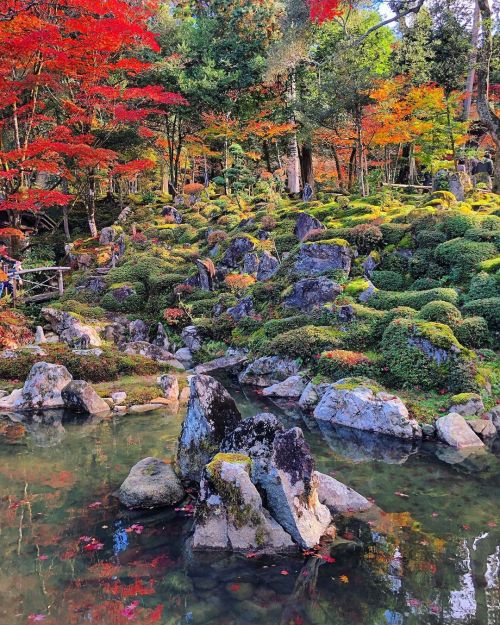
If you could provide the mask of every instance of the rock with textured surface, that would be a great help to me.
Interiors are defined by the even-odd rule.
[[[264,396],[285,398],[296,399],[300,397],[305,388],[307,381],[302,377],[297,375],[295,376],[291,376],[282,382],[279,382],[263,389],[262,393]]]
[[[190,349],[186,347],[177,349],[174,355],[176,359],[180,362],[185,369],[191,369],[193,362],[193,355]]]
[[[472,416],[481,415],[485,410],[484,404],[480,395],[473,393],[466,393],[461,396],[455,396],[452,400],[462,399],[463,400],[457,403],[456,400],[449,409],[449,413],[456,413],[465,417],[468,416]]]
[[[259,259],[259,264],[257,274],[257,281],[265,281],[270,279],[278,271],[280,264],[278,260],[267,251],[264,251],[261,255]]]
[[[488,412],[485,415],[486,418],[491,421],[498,431],[499,429],[500,431],[500,405],[497,405]]]
[[[276,416],[271,413],[260,413],[260,414],[244,419],[240,423],[229,435],[225,437],[221,444],[221,452],[240,453],[247,455],[252,459],[253,469],[256,474],[269,462],[273,449],[274,440],[277,434],[285,431],[283,426]]]
[[[261,496],[252,482],[250,476],[251,459],[241,454],[218,454],[205,468],[200,487],[200,496],[198,501],[193,538],[193,549],[198,550],[209,549],[228,550],[237,552],[260,549],[275,552],[292,551],[295,547],[290,537],[263,507]]]
[[[77,412],[91,415],[109,412],[109,406],[96,392],[88,382],[81,380],[74,380],[65,386],[62,391],[61,395],[67,409]]]
[[[346,378],[332,384],[315,409],[313,414],[316,419],[328,421],[333,424],[346,426],[370,432],[375,432],[406,439],[421,438],[421,428],[415,420],[409,418],[408,410],[401,399],[380,389],[374,382],[352,378]]]
[[[184,369],[183,364],[172,353],[165,349],[151,344],[144,341],[136,341],[125,344],[124,349],[124,353],[134,355],[140,355],[162,364],[167,364],[179,369]]]
[[[259,488],[265,492],[266,507],[275,519],[301,548],[311,548],[316,545],[331,523],[331,515],[327,507],[320,503],[318,497],[318,481],[315,471],[314,461],[300,428],[293,428],[281,433],[277,433],[273,441],[272,452],[268,463],[262,463],[259,472],[252,476]]]
[[[129,324],[129,328],[130,342],[144,341],[148,341],[149,331],[149,327],[144,321],[140,319],[133,320]]]
[[[487,419],[472,419],[467,421],[468,424],[475,433],[482,439],[487,439],[494,438],[497,434],[497,429],[491,421]]]
[[[318,497],[320,502],[328,507],[332,513],[339,513],[362,512],[368,510],[373,504],[359,493],[342,483],[332,477],[316,471],[315,473],[318,483]]]
[[[201,349],[203,341],[198,327],[194,325],[190,325],[183,328],[181,333],[181,337],[185,345],[190,351],[190,352],[195,353]]]
[[[127,398],[127,393],[122,391],[118,391],[111,394],[111,398],[116,405],[124,404]]]
[[[321,307],[325,304],[332,303],[335,299],[342,291],[340,285],[327,277],[321,276],[317,278],[309,278],[303,279],[295,283],[292,287],[291,293],[284,299],[283,306],[286,308],[294,308],[304,312],[308,312]]]
[[[149,457],[140,461],[132,467],[129,474],[121,486],[117,494],[121,503],[128,508],[153,508],[173,505],[182,500],[185,495],[181,482],[170,465],[157,458]]]
[[[255,242],[250,238],[243,235],[232,240],[219,264],[218,269],[222,268],[223,269],[228,268],[232,269],[237,267],[243,260],[245,254],[254,250],[255,248]]]
[[[325,226],[319,220],[305,212],[301,212],[298,216],[294,231],[295,236],[301,241],[305,240],[310,232],[316,230],[324,230]]]
[[[162,323],[158,322],[157,327],[156,335],[152,343],[154,345],[160,347],[169,351],[170,349],[170,342],[167,334]]]
[[[30,371],[22,389],[16,389],[9,395],[0,400],[0,409],[17,411],[21,412],[63,408],[65,404],[61,394],[62,390],[72,381],[72,376],[64,366],[52,364],[44,362],[39,362],[34,364]]]
[[[466,448],[474,448],[472,447],[482,448],[484,444],[469,426],[464,418],[457,413],[451,413],[436,420],[436,427],[437,437],[443,442],[457,449]]]
[[[296,360],[288,359],[277,356],[266,356],[258,359],[248,365],[238,378],[241,384],[246,384],[266,387],[284,380],[289,377],[297,374],[299,370],[299,366]]]
[[[234,306],[227,309],[226,313],[230,316],[236,321],[239,321],[244,318],[254,314],[253,301],[252,296],[247,297],[243,298]]]
[[[240,372],[246,362],[247,362],[248,356],[246,352],[240,352],[233,355],[226,355],[196,366],[195,371],[196,374],[208,374],[215,371],[226,370],[232,372]]]
[[[67,343],[71,347],[79,348],[100,347],[102,343],[98,330],[94,327],[83,323],[71,313],[51,308],[43,308],[41,313],[50,324],[53,331],[57,333],[62,341]]]
[[[337,270],[343,270],[347,275],[350,271],[353,253],[348,244],[327,241],[321,242],[313,243],[303,243],[300,247],[295,261],[294,268],[295,272],[307,274],[319,274],[330,271]]]
[[[299,399],[299,407],[305,410],[310,410],[314,408],[319,402],[330,386],[328,383],[313,384],[313,382],[309,382],[304,389]]]
[[[35,344],[37,345],[42,344],[47,342],[43,328],[41,326],[37,326],[36,328],[35,337]]]
[[[212,377],[204,375],[193,375],[189,381],[190,397],[180,436],[177,459],[181,476],[194,482],[199,481],[204,467],[218,451],[222,441],[240,422],[241,416],[233,399],[222,385]]]
[[[165,374],[157,377],[157,382],[162,390],[164,398],[170,401],[178,401],[179,397],[179,386],[178,381],[176,376],[169,374]]]
[[[165,205],[162,209],[161,215],[166,219],[167,223],[182,224],[183,220],[182,216],[178,209],[173,206]]]

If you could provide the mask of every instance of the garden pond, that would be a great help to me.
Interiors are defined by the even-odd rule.
[[[198,624],[237,625],[403,625],[430,624],[499,625],[500,616],[499,562],[500,446],[467,457],[441,445],[426,443],[418,448],[409,443],[323,426],[287,405],[279,406],[232,384],[231,391],[245,417],[267,410],[279,415],[287,425],[303,427],[319,468],[374,500],[375,506],[362,516],[338,521],[338,537],[325,557],[324,550],[295,557],[256,557],[252,554],[193,554],[184,546],[192,523],[193,502],[181,508],[144,513],[123,510],[112,495],[135,463],[146,456],[172,458],[185,408],[96,420],[65,419],[63,424],[47,415],[43,423],[31,420],[25,436],[19,426],[9,426],[0,439],[0,625],[11,625],[42,622],[46,625]]]

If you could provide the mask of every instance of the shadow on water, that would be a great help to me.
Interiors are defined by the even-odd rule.
[[[183,413],[163,409],[151,414],[82,421],[66,414],[0,417],[0,625],[43,621],[48,625],[118,625],[128,623],[259,625],[398,625],[430,624],[497,625],[500,621],[498,574],[499,556],[497,523],[500,497],[498,449],[469,455],[426,442],[420,446],[344,428],[333,428],[299,412],[294,405],[274,403],[225,379],[244,416],[271,410],[288,426],[302,426],[317,461],[318,469],[344,481],[375,502],[374,508],[354,518],[337,518],[338,536],[326,557],[303,556],[271,558],[229,554],[193,553],[189,547],[192,507],[144,512],[122,510],[112,495],[135,462],[146,456],[173,457]]]

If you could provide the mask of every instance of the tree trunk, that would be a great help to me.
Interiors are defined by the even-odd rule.
[[[338,152],[335,145],[333,144],[332,143],[331,148],[337,172],[338,185],[342,191],[344,188],[344,182],[342,170]]]
[[[95,217],[96,210],[95,206],[96,184],[96,175],[95,171],[91,171],[88,178],[86,205],[88,223],[90,232],[92,237],[97,238],[98,232]]]
[[[288,150],[287,175],[287,180],[288,192],[291,194],[296,195],[300,193],[300,166],[297,134],[294,130],[289,139]],[[290,78],[290,88],[288,97],[290,110],[291,110],[290,121],[295,124],[296,85],[296,77],[295,70],[292,70]]]
[[[271,174],[272,172],[271,158],[270,155],[269,144],[267,140],[263,140],[263,144],[262,145],[264,158],[266,165],[267,169]]]
[[[496,193],[500,193],[500,119],[489,104],[489,76],[493,47],[492,24],[492,12],[488,0],[477,0],[481,16],[482,26],[482,41],[478,52],[477,71],[477,109],[481,120],[486,127],[496,147],[496,152],[493,182],[493,189]]]
[[[465,92],[466,90],[466,98],[464,102],[463,119],[464,121],[468,121],[470,115],[476,68],[477,55],[477,51],[479,32],[480,15],[479,6],[476,0],[475,5],[471,38],[471,52],[469,58],[469,69],[467,78]]]
[[[309,184],[314,193],[315,189],[314,173],[313,164],[313,159],[312,157],[313,153],[311,143],[308,141],[302,145],[300,152],[300,161],[302,181],[303,187],[305,184]]]
[[[348,190],[351,191],[352,189],[353,184],[355,167],[356,159],[356,147],[354,146],[351,151],[348,168]]]

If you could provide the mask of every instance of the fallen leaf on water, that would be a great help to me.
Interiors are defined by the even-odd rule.
[[[43,621],[46,617],[46,615],[42,614],[31,614],[28,616],[28,620],[34,622],[38,622]]]
[[[347,575],[341,575],[339,578],[339,580],[340,582],[345,584],[349,583],[349,579]]]
[[[46,555],[40,555],[38,558],[38,559],[43,561],[48,559],[48,556]]]
[[[143,532],[144,526],[139,524],[134,524],[125,530],[127,533],[131,533],[132,532],[140,535]]]
[[[90,504],[89,504],[88,508],[92,509],[96,509],[102,506],[103,505],[101,501],[96,501]]]
[[[287,570],[281,570],[280,573],[281,575],[286,576],[289,574]]]
[[[229,590],[232,592],[237,592],[241,588],[240,584],[234,583],[229,586]]]
[[[86,551],[95,551],[102,550],[104,546],[104,544],[99,542],[94,538],[82,548]]]
[[[139,604],[138,600],[134,601],[124,608],[121,612],[122,615],[129,619],[133,619],[135,610]]]
[[[328,555],[316,554],[315,553],[315,557],[316,557],[323,560],[328,563],[335,563],[336,561],[336,559]]]
[[[396,490],[394,494],[400,497],[405,498],[409,498],[409,495],[403,492],[397,491]]]
[[[257,554],[254,552],[250,552],[246,554],[245,553],[245,557],[248,559],[255,558],[257,557]]]

